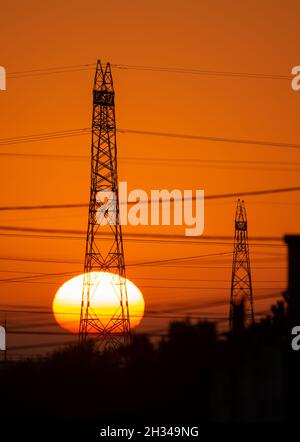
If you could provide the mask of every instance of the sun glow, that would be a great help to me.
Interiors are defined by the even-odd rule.
[[[84,275],[81,274],[65,282],[58,290],[53,301],[53,311],[56,321],[60,326],[73,333],[77,333],[79,328],[79,323],[81,306],[83,282]],[[100,319],[104,327],[119,307],[120,303],[117,293],[116,285],[114,283],[114,275],[107,272],[94,272],[91,274],[96,287],[90,300],[90,306]],[[130,317],[131,328],[137,327],[140,323],[143,317],[145,305],[143,296],[141,292],[130,280],[126,279],[127,294],[128,298]]]

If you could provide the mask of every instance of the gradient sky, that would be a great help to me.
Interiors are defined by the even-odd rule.
[[[35,69],[93,63],[98,59],[116,64],[138,65],[218,71],[289,75],[292,67],[300,64],[297,30],[300,10],[299,1],[274,0],[233,2],[228,0],[185,1],[71,1],[8,1],[1,5],[0,26],[0,63],[10,73]],[[299,142],[300,93],[292,90],[289,80],[182,74],[114,68],[113,73],[116,95],[117,128],[121,128],[292,143]],[[295,165],[215,167],[197,164],[191,165],[119,161],[119,179],[128,181],[129,189],[204,189],[206,194],[246,191],[299,185],[300,150],[295,149],[134,135],[118,134],[119,158],[133,158],[264,161],[291,162]],[[204,258],[173,267],[139,267],[130,265],[144,261],[231,251],[231,246],[211,244],[167,244],[126,241],[126,231],[183,234],[183,228],[136,227],[125,230],[125,248],[128,277],[143,290],[148,310],[167,311],[179,304],[184,305],[179,314],[190,311],[188,305],[209,303],[218,300],[225,302],[214,309],[204,307],[196,312],[228,314],[231,256]],[[0,138],[87,127],[91,125],[93,69],[78,72],[7,79],[7,91],[0,93]],[[89,200],[89,161],[57,160],[1,156],[1,206],[12,205],[83,203]],[[7,237],[1,236],[1,279],[27,275],[19,272],[81,272],[85,245],[83,240]],[[299,232],[299,193],[247,197],[246,201],[250,237],[259,235],[280,237],[287,233]],[[276,293],[286,286],[286,247],[253,247],[251,253],[255,297]],[[87,209],[0,213],[0,225],[69,229],[86,229]],[[50,307],[56,290],[68,278],[49,276],[34,282],[2,282],[1,305],[25,305]],[[72,138],[0,147],[0,152],[90,155],[90,136]],[[205,235],[232,235],[236,200],[207,201],[205,208]],[[7,312],[6,320],[13,325],[54,320]],[[5,260],[16,257],[38,259],[74,260],[73,264]],[[140,330],[162,329],[162,321],[145,319]],[[34,343],[36,336],[11,337],[12,345]],[[272,302],[255,300],[255,311],[265,311]],[[174,290],[160,286],[173,286]]]

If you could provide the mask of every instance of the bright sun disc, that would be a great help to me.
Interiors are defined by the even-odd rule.
[[[57,292],[53,301],[53,310],[56,321],[60,326],[73,333],[77,333],[79,328],[79,323],[81,306],[83,282],[84,275],[82,274],[69,280],[62,285]],[[111,317],[120,306],[120,302],[115,288],[112,283],[114,275],[107,272],[93,272],[91,275],[96,282],[97,286],[90,300],[90,305],[93,310],[99,317],[104,326],[108,323]],[[145,305],[143,296],[141,292],[130,280],[126,279],[127,292],[129,307],[131,328],[137,327],[140,323],[143,317]]]

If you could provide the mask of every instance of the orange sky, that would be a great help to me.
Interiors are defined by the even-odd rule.
[[[26,2],[11,1],[1,5],[0,26],[0,63],[10,72],[97,62],[97,58],[113,63],[208,70],[288,75],[292,67],[300,64],[297,29],[300,10],[299,2],[274,0],[234,2],[228,0],[208,1],[119,1],[103,2],[86,0],[69,2],[30,0]],[[299,116],[300,94],[292,90],[289,81],[205,75],[191,75],[135,70],[113,69],[116,94],[117,128],[197,134],[210,136],[296,143],[300,136]],[[0,138],[87,127],[91,125],[93,69],[79,72],[8,79],[6,92],[0,92]],[[254,168],[224,168],[124,162],[119,161],[119,179],[128,181],[129,189],[204,189],[207,195],[211,194],[293,186],[299,185],[299,171],[298,166],[258,170]],[[89,161],[33,159],[1,156],[1,205],[59,204],[89,202]],[[231,256],[197,260],[190,263],[193,267],[127,267],[127,275],[144,293],[147,308],[166,310],[179,303],[202,304],[218,299],[229,300]],[[293,149],[122,134],[118,134],[119,157],[300,162],[300,151]],[[75,264],[59,264],[40,262],[23,262],[1,259],[1,279],[27,275],[19,272],[81,272],[84,253],[84,241],[35,238],[1,237],[1,257],[74,260]],[[299,231],[299,193],[248,197],[246,201],[250,236],[265,235],[276,236]],[[251,251],[255,297],[285,288],[285,247],[264,248],[252,246]],[[86,229],[87,209],[0,213],[0,225],[69,229]],[[131,264],[141,261],[231,251],[231,247],[224,245],[183,245],[125,241],[126,263]],[[2,283],[1,304],[18,304],[50,307],[56,290],[67,277],[52,277],[33,283]],[[40,142],[0,147],[0,152],[90,155],[90,137],[83,136]],[[205,208],[205,235],[232,235],[235,199],[206,202]],[[183,234],[180,228],[158,228],[134,227],[129,231]],[[6,315],[9,324],[25,323],[31,318],[11,313]],[[147,330],[163,327],[159,320],[145,319],[140,329]],[[31,344],[36,337],[11,337],[13,343]],[[227,304],[213,309],[204,308],[198,312],[228,313]],[[255,301],[255,311],[264,311],[270,303]],[[197,287],[193,289],[167,289],[160,286]],[[52,317],[31,319],[36,322],[52,322]]]

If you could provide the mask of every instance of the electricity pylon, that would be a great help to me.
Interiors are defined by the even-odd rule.
[[[130,320],[126,282],[124,254],[122,236],[122,230],[119,215],[119,206],[115,112],[114,90],[111,70],[109,62],[104,68],[98,59],[96,70],[93,91],[92,147],[91,152],[91,176],[90,199],[88,217],[82,298],[79,331],[79,339],[83,342],[89,335],[98,337],[101,348],[115,348],[122,344],[128,343],[130,339]],[[109,272],[113,291],[117,298],[117,305],[115,311],[110,316],[105,318],[98,309],[93,308],[93,297],[99,284],[99,274],[93,272]],[[111,233],[108,240],[99,238],[102,229],[108,229]]]
[[[246,212],[244,201],[238,199],[235,218],[235,231],[233,257],[231,286],[230,309],[230,330],[234,332],[235,324],[241,324],[240,318],[235,317],[239,314],[243,315],[242,319],[244,326],[254,324],[253,298],[250,261],[248,239],[248,230]]]

